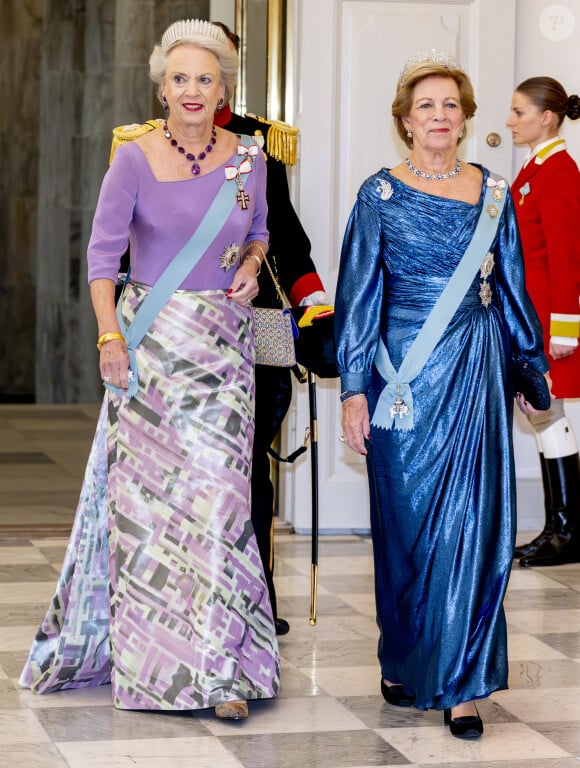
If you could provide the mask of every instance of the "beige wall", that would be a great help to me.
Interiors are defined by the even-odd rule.
[[[5,108],[0,115],[0,149],[3,171],[0,175],[0,399],[34,399],[38,402],[92,402],[101,396],[96,360],[95,329],[86,282],[86,250],[95,202],[108,159],[112,127],[120,123],[145,121],[159,111],[147,73],[147,62],[154,43],[168,24],[182,17],[209,16],[209,0],[93,0],[85,4],[72,4],[66,0],[31,0],[26,3],[2,2],[0,41],[3,53],[0,68],[0,96]]]

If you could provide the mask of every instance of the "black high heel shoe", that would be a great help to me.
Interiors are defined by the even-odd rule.
[[[415,699],[413,696],[406,694],[402,684],[397,684],[387,685],[381,677],[381,692],[385,700],[388,703],[395,706],[406,707],[413,706]]]
[[[483,723],[478,713],[474,715],[451,718],[451,708],[444,709],[444,723],[449,726],[450,731],[452,735],[459,738],[470,739],[479,738],[484,731]]]

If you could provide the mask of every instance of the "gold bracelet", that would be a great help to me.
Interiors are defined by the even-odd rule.
[[[258,255],[253,253],[247,253],[244,258],[244,262],[248,260],[247,259],[251,257],[255,258],[258,263],[258,269],[256,275],[256,277],[260,275],[262,263],[262,261]]]
[[[256,241],[252,243],[251,248],[257,248],[260,253],[263,260],[266,256],[266,251],[263,246],[259,241]]]
[[[262,258],[265,259],[267,250],[264,246],[261,241],[252,241],[244,247],[244,256],[249,254],[250,250],[256,249],[258,250]]]
[[[125,341],[125,337],[119,332],[110,332],[102,335],[98,338],[97,343],[97,348],[99,352],[103,345],[109,341],[114,340],[118,340]]]

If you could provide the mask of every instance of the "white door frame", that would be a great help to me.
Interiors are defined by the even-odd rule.
[[[357,153],[372,151],[356,124],[361,103],[365,121],[382,121],[386,137],[391,128],[391,116],[377,104],[378,77],[391,78],[391,95],[403,60],[388,61],[388,65],[352,82],[352,70],[357,70],[357,51],[350,49],[359,45],[367,14],[373,14],[382,24],[392,14],[393,24],[401,23],[402,15],[414,14],[414,25],[384,35],[384,49],[376,50],[377,60],[384,60],[393,39],[409,38],[408,56],[417,52],[417,27],[437,17],[441,30],[450,25],[457,28],[458,58],[473,80],[478,108],[462,155],[509,177],[511,170],[511,139],[504,123],[513,88],[516,0],[452,0],[444,3],[427,0],[420,2],[392,2],[388,0],[291,0],[295,59],[287,69],[293,76],[288,87],[293,99],[294,123],[301,128],[299,164],[293,175],[292,185],[298,212],[312,242],[312,254],[330,296],[334,295],[344,223],[358,187],[368,173],[357,174]],[[352,532],[369,530],[368,499],[364,461],[339,443],[340,415],[337,381],[318,381],[318,423],[320,526],[322,532]],[[310,462],[306,455],[291,469],[281,469],[280,514],[299,532],[310,531]],[[302,441],[304,427],[308,422],[308,398],[305,386],[297,386],[291,411],[283,435],[284,446],[292,449]],[[383,165],[394,165],[402,156],[395,157],[392,140],[381,149],[372,171]],[[490,132],[500,133],[501,147],[491,148],[485,141]],[[427,46],[437,45],[437,38]]]

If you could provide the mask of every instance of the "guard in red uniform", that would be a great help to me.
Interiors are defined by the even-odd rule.
[[[576,95],[568,96],[560,83],[550,77],[533,77],[520,84],[513,95],[510,114],[506,124],[512,131],[514,143],[518,146],[528,146],[531,151],[511,187],[523,246],[527,289],[543,326],[545,351],[550,362],[553,402],[549,411],[528,417],[536,436],[542,472],[545,503],[545,527],[538,537],[515,550],[515,556],[523,566],[545,566],[580,561],[580,459],[577,440],[564,410],[564,398],[580,398],[580,352],[577,345],[580,332],[580,239],[578,235],[580,220],[580,176],[577,165],[567,152],[565,140],[559,136],[559,129],[566,116],[573,120],[580,118],[580,98]]]

